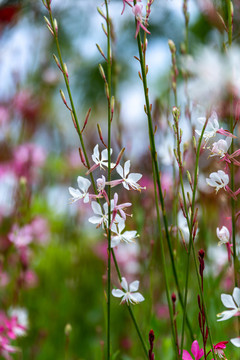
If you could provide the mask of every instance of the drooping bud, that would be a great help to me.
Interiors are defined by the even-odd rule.
[[[72,331],[72,326],[70,324],[66,324],[65,329],[64,331],[66,336],[69,336]]]
[[[60,63],[56,55],[54,54],[53,53],[53,57],[58,67],[61,71],[63,71],[60,65]]]
[[[53,23],[56,33],[57,35],[58,33],[58,26],[57,21],[58,20],[54,19]]]
[[[107,146],[104,141],[103,138],[102,132],[101,128],[99,124],[97,124],[97,126],[99,137],[103,145],[107,148]]]
[[[65,73],[67,78],[69,77],[68,72],[67,66],[65,62],[63,65],[64,73]]]
[[[176,301],[176,294],[174,293],[172,293],[171,298],[173,303],[177,302]]]
[[[100,25],[102,25],[102,29],[106,36],[108,36],[106,29],[103,23]]]
[[[102,77],[104,81],[105,82],[106,82],[106,78],[104,70],[101,64],[99,64],[99,70]]]
[[[172,113],[175,120],[178,120],[180,116],[180,109],[178,107],[174,106],[172,110]]]
[[[107,59],[104,54],[102,49],[101,48],[97,43],[96,46],[98,50],[105,60],[107,61]]]
[[[204,260],[205,252],[202,248],[201,250],[199,250],[198,254],[199,264],[200,262],[199,268],[199,272],[201,277],[203,277],[203,272],[205,267]]]
[[[110,108],[111,106],[111,112],[112,116],[113,116],[115,104],[115,99],[113,95],[111,98],[111,103]]]
[[[174,43],[170,38],[168,41],[169,48],[172,53],[176,53],[176,47]]]
[[[106,20],[107,20],[106,17],[102,11],[98,6],[97,9],[97,10],[100,15]]]
[[[86,126],[90,115],[91,109],[90,107],[86,115],[85,120],[83,127],[81,131],[81,134],[83,132]]]

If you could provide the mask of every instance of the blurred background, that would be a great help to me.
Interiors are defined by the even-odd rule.
[[[88,222],[92,208],[79,202],[69,204],[68,186],[77,187],[77,176],[84,176],[85,170],[79,158],[79,142],[69,112],[62,102],[59,90],[65,91],[63,78],[52,57],[56,50],[53,39],[42,17],[48,13],[40,0],[24,1],[0,0],[0,236],[0,310],[5,313],[12,307],[21,309],[27,318],[27,335],[15,342],[23,352],[12,356],[17,359],[54,359],[104,359],[106,304],[104,293],[106,286],[107,243],[103,233]],[[181,126],[183,130],[183,140],[186,144],[185,167],[191,171],[195,165],[190,140],[197,124],[197,117],[209,108],[217,110],[224,129],[228,127],[227,96],[226,84],[239,91],[239,2],[235,3],[234,32],[234,48],[230,66],[225,60],[223,43],[227,47],[227,38],[223,23],[227,19],[225,1],[188,0],[188,10],[190,14],[188,51],[185,46],[185,23],[181,0],[158,1],[154,0],[150,19],[147,55],[149,89],[154,121],[158,128],[156,135],[163,185],[172,234],[172,240],[180,281],[185,282],[181,272],[186,260],[185,251],[173,218],[173,205],[176,198],[173,175],[176,168],[171,149],[174,143],[171,127],[171,107],[175,104],[171,86],[171,54],[167,41],[172,38],[177,48],[178,84],[178,104],[181,108]],[[147,122],[143,107],[144,99],[141,82],[138,76],[139,65],[134,56],[138,56],[134,17],[129,6],[121,16],[122,0],[111,0],[109,7],[113,26],[113,87],[117,102],[113,124],[113,152],[115,157],[124,146],[126,160],[131,158],[131,171],[144,174],[140,184],[148,188],[140,194],[131,191],[128,197],[120,190],[121,202],[131,201],[133,217],[128,222],[128,230],[138,230],[140,237],[132,246],[121,244],[115,251],[123,274],[130,282],[139,278],[145,302],[133,308],[147,342],[149,330],[153,329],[156,337],[155,358],[172,359],[173,353],[166,298],[162,279],[150,159]],[[52,9],[59,26],[59,39],[64,60],[68,67],[70,84],[80,122],[83,124],[87,110],[91,108],[91,115],[84,133],[84,138],[89,156],[99,141],[96,124],[100,123],[105,140],[107,132],[107,109],[103,82],[98,69],[99,62],[105,69],[105,64],[96,47],[97,42],[106,51],[106,38],[101,28],[102,19],[97,10],[97,6],[102,7],[102,0],[52,0]],[[234,338],[234,330],[231,323],[217,324],[216,313],[222,311],[220,297],[221,291],[230,292],[233,286],[231,272],[227,271],[227,249],[217,247],[216,227],[228,223],[228,200],[221,193],[217,199],[205,185],[205,177],[215,165],[206,153],[201,160],[202,181],[200,175],[198,201],[201,208],[200,227],[197,248],[207,248],[206,289],[212,330],[217,343],[225,338],[225,333]],[[142,350],[125,306],[120,307],[118,299],[112,298],[112,342],[114,359],[143,359]],[[191,318],[195,335],[199,336],[196,280],[192,274],[188,316]],[[187,93],[184,71],[187,66],[197,77],[189,78]],[[179,212],[178,224],[188,239],[186,225]],[[28,243],[24,247],[17,245],[13,235],[21,232],[20,241]],[[231,79],[223,77],[231,65],[236,70]],[[228,351],[232,360],[238,357],[231,344]],[[119,288],[116,274],[113,270],[112,283]],[[171,288],[175,291],[173,278],[169,277]],[[185,348],[191,349],[188,341]]]

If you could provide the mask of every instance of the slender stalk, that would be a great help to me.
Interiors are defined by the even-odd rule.
[[[70,102],[72,111],[75,121],[76,125],[76,129],[79,137],[85,159],[88,169],[90,169],[90,165],[88,157],[84,143],[83,137],[81,132],[79,123],[73,100],[69,83],[68,78],[65,72],[63,71],[62,71]],[[61,52],[57,33],[54,26],[54,22],[51,9],[51,7],[49,4],[48,10],[49,14],[50,22],[53,32],[53,34],[55,41],[60,64],[62,69],[64,69],[64,65]],[[136,329],[145,354],[148,360],[148,355],[146,346],[145,345],[139,328],[137,324],[136,320],[132,311],[131,312],[131,318],[133,321]],[[121,283],[122,278],[117,261],[115,255],[114,251],[115,250],[111,249],[112,257],[113,255],[114,262],[118,275],[120,281]],[[94,190],[94,193],[97,194],[97,190],[95,182],[92,173],[90,173],[91,182]],[[97,201],[100,205],[102,207],[101,203],[100,202],[98,198]]]
[[[137,39],[139,55],[143,84],[145,98],[146,108],[146,112],[148,120],[149,137],[151,153],[152,158],[154,165],[159,196],[161,206],[162,210],[163,219],[165,232],[170,255],[171,263],[172,268],[179,299],[183,309],[183,299],[178,278],[176,267],[175,265],[173,252],[168,227],[168,222],[165,207],[163,194],[161,184],[158,164],[157,157],[154,135],[150,105],[149,101],[146,74],[146,69],[144,65],[144,61],[140,36],[140,33],[138,33]],[[194,340],[193,333],[187,316],[187,323],[190,334],[192,339]],[[136,0],[134,0],[134,4],[136,4]]]
[[[140,341],[142,345],[144,353],[145,353],[147,359],[149,359],[148,356],[148,351],[142,336],[141,332],[137,323],[131,307],[130,305],[126,305],[130,314],[131,318],[133,322],[138,335]],[[112,252],[112,255],[115,265],[118,276],[120,282],[122,281],[122,277],[119,268],[114,251],[111,248]]]
[[[108,108],[108,182],[112,181],[111,180],[111,119],[111,105],[112,87],[111,82],[112,84],[112,70],[111,47],[111,37],[110,20],[108,6],[108,2],[109,1],[105,0],[106,15],[107,31],[107,77],[108,93],[106,94],[107,98]],[[108,197],[110,201],[108,207],[108,229],[107,233],[108,243],[108,266],[107,273],[108,271],[107,284],[107,359],[110,360],[111,331],[111,231],[110,227],[111,221],[111,186],[108,186]]]
[[[231,200],[231,205],[232,227],[232,232],[233,254],[234,276],[234,282],[236,288],[238,286],[237,271],[237,265],[236,244],[236,226],[235,222],[236,206],[235,201],[232,197]],[[229,48],[231,47],[232,43],[232,29],[233,13],[232,2],[229,0],[227,0],[228,23],[228,40]],[[233,107],[233,97],[231,94],[230,101],[230,131],[232,134],[234,130]],[[230,168],[231,180],[231,189],[234,193],[235,189],[234,168],[234,164],[231,162]],[[231,147],[231,153],[235,152],[234,151],[234,144],[232,140]]]
[[[170,295],[168,280],[167,275],[166,263],[164,253],[164,248],[161,223],[159,208],[156,181],[156,177],[154,165],[152,160],[153,175],[155,202],[156,209],[157,213],[157,221],[160,244],[161,252],[160,250],[161,256],[161,260],[163,272],[165,286],[166,292],[169,311],[171,327],[173,341],[176,352],[176,357],[178,360],[179,356],[178,348],[177,333],[175,332],[174,321],[173,316],[172,303]]]
[[[178,147],[177,148],[177,153],[179,165],[179,174],[183,200],[184,209],[189,230],[189,240],[188,251],[186,272],[185,285],[184,305],[183,310],[182,334],[181,343],[181,358],[182,356],[184,337],[184,333],[185,321],[187,313],[187,300],[188,288],[189,270],[191,250],[193,250],[194,261],[196,273],[198,278],[198,282],[201,299],[203,306],[204,311],[207,325],[209,333],[209,338],[214,358],[215,360],[212,338],[207,315],[206,307],[201,285],[201,280],[199,275],[197,262],[196,259],[196,255],[194,250],[193,235],[194,220],[195,212],[195,203],[197,186],[198,176],[198,167],[200,155],[201,145],[203,137],[204,132],[207,125],[208,119],[207,119],[203,127],[198,144],[196,156],[196,162],[194,174],[194,178],[192,198],[191,211],[191,216],[189,220],[188,209],[185,194],[183,182],[182,164],[181,160],[180,145],[180,141],[178,125],[178,120],[175,122],[177,138]]]

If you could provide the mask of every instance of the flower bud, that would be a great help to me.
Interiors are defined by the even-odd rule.
[[[64,331],[66,336],[69,336],[72,331],[72,326],[69,324],[68,323],[65,327],[65,330]]]

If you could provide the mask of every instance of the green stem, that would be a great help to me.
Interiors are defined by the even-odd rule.
[[[181,357],[182,357],[184,337],[184,331],[187,308],[188,281],[189,277],[189,270],[191,250],[193,251],[194,260],[195,268],[198,279],[199,290],[204,310],[207,325],[209,333],[209,338],[214,358],[215,360],[215,355],[213,345],[211,331],[209,325],[206,307],[204,297],[201,286],[201,281],[200,276],[198,270],[198,266],[194,249],[193,236],[194,221],[195,211],[195,203],[197,186],[198,176],[198,167],[200,155],[201,146],[204,132],[207,125],[208,119],[207,119],[203,127],[198,144],[196,156],[196,162],[194,174],[194,180],[192,197],[191,212],[191,217],[189,220],[187,202],[186,200],[183,182],[182,164],[181,160],[180,143],[180,139],[178,125],[178,120],[175,122],[177,135],[177,144],[178,142],[177,152],[179,164],[179,174],[182,193],[185,213],[188,226],[189,230],[189,243],[188,250],[187,263],[185,283],[185,292],[184,299],[183,318],[182,328],[181,349]]]
[[[142,48],[140,36],[140,33],[138,33],[137,39],[139,55],[143,84],[145,98],[146,108],[146,112],[148,120],[149,137],[151,153],[152,158],[154,165],[157,183],[159,195],[160,202],[162,210],[163,219],[166,236],[168,246],[171,260],[171,264],[176,285],[179,299],[183,309],[183,299],[179,283],[176,267],[175,265],[173,252],[168,228],[168,224],[165,207],[163,194],[161,184],[158,164],[157,157],[152,120],[148,94],[148,90],[146,76],[146,70],[144,65],[144,61],[142,52]],[[193,333],[187,316],[187,323],[190,334],[192,339],[194,340]],[[134,0],[134,4],[136,4],[136,0]]]
[[[175,332],[173,315],[171,297],[170,299],[170,294],[168,280],[167,276],[166,263],[164,253],[164,248],[162,232],[161,222],[159,209],[158,198],[156,183],[156,177],[154,165],[152,160],[153,175],[155,202],[156,209],[157,213],[157,221],[160,244],[161,252],[160,250],[161,255],[161,259],[164,278],[166,292],[169,311],[171,327],[172,334],[174,346],[176,351],[176,356],[177,360],[179,358],[178,347],[177,337],[177,333]]]
[[[108,107],[108,182],[112,181],[111,180],[111,96],[112,90],[111,86],[112,80],[112,72],[111,65],[112,67],[111,50],[111,34],[109,13],[108,8],[108,4],[107,0],[105,0],[106,15],[107,31],[107,79],[108,91],[107,95]],[[108,229],[107,233],[108,241],[108,267],[107,288],[107,359],[110,360],[111,331],[111,231],[110,227],[111,221],[111,186],[108,186],[108,197],[109,201],[108,210]]]
[[[148,360],[148,352],[145,343],[141,334],[141,332],[137,323],[134,315],[132,310],[130,306],[127,305],[128,309],[129,312],[133,322],[139,338],[143,348],[143,350]],[[112,252],[112,255],[115,265],[118,276],[120,282],[122,281],[122,277],[119,268],[114,251],[111,248]]]

